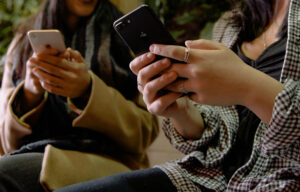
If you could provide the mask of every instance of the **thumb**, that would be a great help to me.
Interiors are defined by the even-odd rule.
[[[68,48],[65,53],[70,59],[76,62],[84,62],[84,60],[79,51],[73,50],[70,48]]]

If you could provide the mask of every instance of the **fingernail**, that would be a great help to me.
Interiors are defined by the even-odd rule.
[[[186,42],[185,40],[185,44],[188,48],[192,42],[193,41],[188,40]]]
[[[155,52],[156,46],[155,45],[151,45],[149,49],[151,52]]]
[[[165,57],[162,61],[163,64],[168,64],[168,59],[166,58]]]
[[[147,56],[150,60],[151,59],[153,55],[152,53],[148,53]]]

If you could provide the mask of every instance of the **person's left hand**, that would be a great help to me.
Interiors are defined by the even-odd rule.
[[[32,71],[35,75],[40,81],[43,88],[49,92],[65,97],[76,98],[81,96],[87,91],[89,86],[91,82],[86,63],[80,53],[69,48],[59,55],[58,54],[57,50],[51,49],[47,50],[47,51],[37,55],[33,62],[34,62],[36,68]]]
[[[184,80],[179,80],[172,84],[168,89],[175,92],[189,92],[189,97],[193,100],[201,104],[218,105],[227,106],[225,105],[244,104],[245,94],[246,96],[249,83],[253,77],[251,71],[253,72],[254,69],[245,64],[236,54],[222,44],[206,40],[198,40],[194,41],[187,41],[185,46],[189,47],[189,56],[186,64],[178,63],[173,63],[168,71],[175,71],[179,77],[187,78]],[[151,45],[150,50],[152,53],[183,61],[185,56],[186,51],[185,47],[169,45],[156,45]]]

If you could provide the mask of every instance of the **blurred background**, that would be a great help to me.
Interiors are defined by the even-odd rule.
[[[179,44],[182,44],[185,40],[202,38],[207,39],[211,39],[211,32],[213,24],[220,15],[225,11],[229,9],[229,0],[111,0],[111,2],[118,6],[122,12],[126,13],[141,4],[148,4],[155,12],[164,23],[169,31]],[[14,35],[14,31],[18,24],[25,18],[36,11],[41,0],[0,0],[0,78],[1,80],[3,69],[3,57],[5,54],[8,46]]]

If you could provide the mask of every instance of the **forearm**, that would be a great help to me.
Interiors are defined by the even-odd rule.
[[[249,74],[249,78],[248,85],[245,87],[249,87],[245,93],[243,104],[244,105],[252,111],[264,122],[268,124],[270,122],[272,115],[272,113],[276,96],[283,90],[283,86],[280,82],[261,72],[256,70],[252,70]]]

